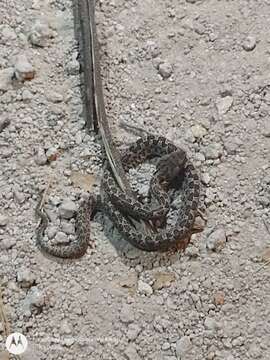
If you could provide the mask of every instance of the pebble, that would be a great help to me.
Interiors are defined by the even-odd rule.
[[[47,162],[47,157],[45,153],[45,150],[43,148],[39,148],[36,155],[34,159],[36,164],[41,166],[46,164]]]
[[[64,222],[63,220],[62,225],[62,231],[68,235],[74,235],[75,233],[75,226],[74,224],[69,222]]]
[[[225,295],[223,291],[219,291],[215,293],[213,299],[215,305],[223,305],[225,301]]]
[[[270,137],[270,123],[269,119],[267,119],[264,124],[263,133],[264,136],[266,137]]]
[[[72,333],[72,328],[67,320],[68,319],[64,319],[61,324],[60,326],[60,330],[62,334],[66,334],[68,335]]]
[[[14,75],[14,69],[12,68],[5,68],[7,69],[0,70],[0,91],[7,91],[11,89],[12,89],[12,79]]]
[[[14,190],[13,193],[14,197],[17,201],[20,205],[21,204],[25,201],[25,197],[23,193],[22,192],[18,190]]]
[[[138,325],[134,324],[130,324],[128,327],[127,336],[130,341],[134,341],[137,338],[141,331],[141,329]]]
[[[75,215],[77,211],[77,207],[76,203],[68,199],[67,199],[62,202],[62,203],[59,207],[59,213],[60,217],[64,218],[65,219],[70,219]]]
[[[217,110],[219,114],[219,115],[223,115],[227,113],[229,111],[233,104],[233,97],[231,96],[226,96],[217,100],[216,103]]]
[[[184,360],[188,354],[190,354],[192,348],[192,344],[189,337],[188,336],[184,336],[176,342],[176,355],[182,360]]]
[[[217,159],[221,156],[223,152],[223,148],[221,144],[219,143],[211,143],[205,148],[204,152],[206,159],[213,159],[211,160]]]
[[[53,226],[49,226],[47,230],[47,235],[49,239],[53,239],[55,236],[57,232],[57,227]]]
[[[200,139],[204,137],[207,133],[207,131],[202,125],[198,124],[196,125],[191,127],[191,130],[194,137]]]
[[[121,310],[120,315],[120,320],[125,324],[129,324],[133,322],[134,322],[134,313],[133,309],[130,305],[124,304]]]
[[[146,283],[141,280],[139,280],[138,283],[138,291],[139,293],[144,295],[149,296],[153,294],[153,290],[151,286],[150,285]]]
[[[216,228],[215,228],[208,237],[206,243],[207,250],[208,249],[214,251],[219,252],[225,247],[226,241],[226,234],[225,229],[221,226]]]
[[[17,280],[20,285],[25,288],[29,288],[35,283],[36,279],[36,278],[32,272],[28,269],[23,269],[17,273]]]
[[[212,330],[212,331],[217,329],[218,327],[217,323],[213,318],[207,317],[206,318],[204,322],[204,325],[206,329],[211,330]]]
[[[9,218],[5,215],[0,214],[0,227],[3,227],[7,225],[8,223]]]
[[[36,287],[32,287],[29,291],[23,302],[22,306],[23,314],[26,316],[30,317],[35,308],[42,308],[45,304],[45,293]]]
[[[8,250],[12,248],[16,243],[15,239],[11,238],[5,238],[1,241],[0,242],[0,248],[3,250]]]
[[[244,41],[242,47],[243,45],[243,49],[247,51],[251,51],[255,49],[256,45],[256,38],[252,36],[248,36]]]
[[[47,98],[48,100],[54,103],[58,103],[63,101],[63,95],[59,93],[54,91],[50,91],[49,93],[48,91]]]
[[[0,122],[0,133],[7,127],[9,126],[11,121],[10,120],[8,117],[2,117],[1,115]],[[1,79],[0,81],[1,83]],[[1,87],[0,89],[1,91]]]
[[[68,244],[70,242],[68,237],[67,234],[61,231],[59,231],[55,236],[55,243],[58,244]]]
[[[129,344],[125,350],[124,355],[125,353],[126,358],[129,360],[140,360],[141,358],[138,354],[138,353],[134,344]]]
[[[164,63],[159,64],[158,68],[159,74],[163,77],[161,78],[165,79],[169,78],[172,74],[173,70],[172,65],[167,62],[162,62]]]
[[[22,54],[18,56],[15,64],[15,75],[18,80],[24,82],[22,81],[32,80],[35,76],[35,71],[32,65],[24,54]]]
[[[51,29],[50,29],[48,24],[44,19],[43,21],[37,20],[33,25],[28,36],[28,40],[29,40],[31,44],[36,45],[34,46],[44,47],[49,44],[48,43],[49,39],[53,38],[53,33]]]

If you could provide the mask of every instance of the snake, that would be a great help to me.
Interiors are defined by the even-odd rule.
[[[106,213],[120,233],[130,244],[144,251],[165,251],[175,246],[182,249],[186,247],[192,234],[202,230],[194,228],[194,223],[199,203],[200,185],[199,175],[183,149],[177,147],[166,138],[158,135],[149,134],[139,139],[122,154],[117,149],[114,145],[106,116],[101,79],[94,11],[94,3],[89,0],[81,0],[79,4],[81,29],[84,59],[84,70],[86,94],[86,103],[90,117],[97,120],[97,125],[94,120],[94,128],[98,127],[106,153],[107,160],[104,165],[100,196],[91,195],[80,205],[75,219],[76,239],[70,244],[53,245],[43,237],[49,222],[48,217],[42,206],[42,196],[38,202],[35,212],[40,221],[36,231],[36,244],[40,250],[56,257],[65,258],[78,258],[85,254],[89,246],[94,246],[91,240],[91,220],[97,211],[102,211]],[[149,197],[154,199],[157,206],[153,208],[146,204],[142,204],[137,198],[135,193],[131,188],[126,176],[129,170],[155,157],[159,158],[155,172],[150,182]],[[178,211],[176,224],[164,228],[171,203],[168,193],[168,189],[172,182],[182,182],[182,202]],[[151,232],[147,231],[145,226],[143,232],[137,229],[136,221],[150,226]],[[155,227],[159,227],[158,232]]]
[[[37,245],[51,255],[63,258],[77,258],[82,256],[91,242],[91,220],[96,211],[102,211],[107,215],[124,238],[135,247],[144,251],[166,251],[173,247],[182,248],[186,247],[192,234],[198,230],[193,227],[198,210],[200,193],[200,176],[192,163],[187,157],[185,151],[177,147],[163,136],[149,135],[131,144],[121,157],[124,168],[126,172],[144,162],[157,157],[159,160],[157,164],[155,173],[150,182],[150,194],[160,206],[162,211],[158,208],[151,211],[144,211],[144,206],[141,204],[133,208],[134,201],[118,187],[109,165],[105,163],[99,196],[90,195],[87,200],[83,201],[79,207],[75,220],[76,240],[71,244],[56,246],[45,240],[43,235],[48,224],[48,220],[44,212],[37,210],[42,218],[37,234]],[[143,218],[154,221],[163,218],[169,211],[171,202],[167,191],[174,183],[181,184],[182,198],[181,205],[177,212],[177,219],[175,224],[161,228],[156,232],[148,233],[144,231],[139,231],[130,219]],[[129,201],[130,207],[125,206]]]

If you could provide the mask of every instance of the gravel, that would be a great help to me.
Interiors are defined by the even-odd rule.
[[[35,244],[35,231],[37,224],[34,214],[39,192],[48,188],[44,206],[50,222],[45,235],[54,244],[62,245],[74,240],[74,218],[80,202],[91,192],[98,193],[102,170],[102,148],[98,136],[87,133],[81,96],[80,58],[74,33],[73,4],[71,0],[26,2],[14,0],[1,3],[0,56],[0,278],[3,300],[11,328],[26,335],[30,346],[21,359],[50,360],[54,359],[149,360],[268,360],[270,351],[269,331],[270,287],[269,275],[270,221],[269,163],[270,143],[269,117],[270,107],[269,50],[269,6],[266,1],[222,1],[185,0],[181,1],[103,1],[97,2],[97,22],[106,108],[114,139],[122,150],[137,137],[118,126],[122,120],[148,131],[168,137],[171,141],[185,149],[202,174],[202,203],[206,204],[207,223],[203,232],[193,235],[186,253],[145,253],[134,248],[122,239],[107,217],[98,213],[91,222],[91,238],[97,246],[77,261],[57,261],[40,253]],[[147,194],[149,181],[155,166],[145,164],[131,174],[131,182],[143,196]],[[5,341],[0,325],[0,341]],[[173,206],[180,203],[180,197]]]

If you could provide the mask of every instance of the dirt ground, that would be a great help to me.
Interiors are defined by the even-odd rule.
[[[270,211],[270,69],[269,0],[197,0],[100,0],[96,5],[97,26],[100,45],[104,92],[108,117],[115,140],[121,150],[137,138],[120,125],[126,123],[166,137],[186,151],[200,171],[204,190],[208,221],[204,231],[194,236],[185,254],[148,254],[133,248],[119,235],[105,215],[98,214],[92,223],[92,238],[97,246],[77,261],[59,262],[45,256],[35,246],[35,231],[37,224],[34,214],[38,193],[50,184],[46,206],[51,221],[46,235],[53,241],[65,243],[74,240],[74,214],[81,198],[91,191],[98,193],[102,169],[102,147],[98,137],[86,131],[81,97],[78,49],[74,33],[73,4],[71,0],[1,0],[0,8],[0,270],[4,307],[12,331],[24,334],[28,340],[28,349],[19,358],[26,360],[58,359],[149,360],[268,360],[270,356]],[[142,193],[146,193],[151,173],[146,164],[132,181],[137,183]],[[4,324],[0,325],[1,350],[5,349]]]

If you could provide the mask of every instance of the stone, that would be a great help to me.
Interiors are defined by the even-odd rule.
[[[138,291],[139,293],[144,295],[149,296],[153,294],[153,290],[151,286],[150,285],[146,283],[141,280],[139,280],[138,283]]]
[[[191,127],[191,130],[194,137],[200,139],[204,137],[207,133],[207,131],[202,125],[198,124],[196,125]]]
[[[219,252],[225,247],[226,241],[226,234],[225,229],[221,226],[219,227],[217,227],[211,232],[206,241],[206,245],[207,249],[214,251]]]
[[[226,96],[217,100],[216,103],[217,110],[219,114],[219,115],[223,115],[227,113],[229,111],[233,104],[233,97],[231,96]]]
[[[192,344],[190,339],[188,336],[184,336],[176,342],[176,354],[178,358],[179,359],[184,360],[187,355],[188,354],[189,354],[192,348]]]
[[[8,68],[0,70],[0,91],[4,91],[5,92],[11,89],[12,89],[12,81],[14,74],[14,69],[12,68]]]
[[[263,136],[267,137],[268,139],[270,136],[270,122],[268,118],[264,123],[263,132]]]
[[[34,159],[36,164],[42,166],[46,164],[47,162],[47,157],[43,148],[39,148],[37,152],[37,154],[36,154]]]
[[[0,122],[0,133],[7,127],[9,126],[11,121],[10,120],[8,117],[2,117],[1,115]],[[0,82],[1,84],[1,79],[0,78]],[[0,86],[0,91],[1,89],[1,85]]]
[[[213,300],[215,305],[223,305],[225,301],[225,295],[223,291],[217,291],[214,295]]]
[[[5,238],[1,241],[0,242],[0,249],[7,250],[11,249],[16,243],[15,239],[11,238]]]
[[[129,344],[125,350],[124,355],[125,353],[126,358],[129,360],[141,360],[141,358],[138,354],[137,349],[136,351],[136,346],[133,344]]]
[[[46,297],[44,292],[40,290],[39,290],[36,286],[31,288],[27,294],[27,295],[23,301],[22,306],[22,310],[24,315],[30,317],[33,312],[38,309],[40,310],[45,305],[45,301]]]
[[[141,329],[138,325],[134,324],[130,324],[128,327],[127,336],[130,341],[134,341],[137,338],[141,331]]]
[[[206,159],[210,159],[213,160],[217,159],[221,156],[223,152],[223,148],[221,144],[219,143],[211,143],[206,147],[204,151]]]
[[[66,234],[63,232],[59,231],[55,236],[55,243],[58,244],[68,244],[70,242],[68,237],[67,234]]]
[[[60,330],[62,334],[65,334],[70,335],[72,332],[72,328],[69,323],[66,319],[64,319],[61,324],[60,326]]]
[[[8,216],[1,214],[0,215],[0,227],[3,227],[7,225],[8,224],[8,220],[9,220]]]
[[[129,324],[133,322],[134,322],[134,313],[133,309],[130,305],[124,304],[121,310],[120,315],[120,320],[125,324]]]
[[[36,279],[33,273],[28,269],[23,269],[17,273],[17,282],[22,286],[20,287],[29,288],[35,283]]]
[[[247,51],[251,51],[255,49],[256,45],[257,42],[255,37],[253,36],[248,36],[244,41],[242,47],[243,45],[243,49]]]
[[[158,70],[160,75],[161,75],[163,79],[168,79],[172,74],[173,70],[172,65],[167,62],[162,62],[164,63],[159,64]]]
[[[44,47],[48,44],[49,40],[53,37],[53,32],[50,28],[48,24],[45,20],[41,21],[42,20],[37,20],[33,25],[28,36],[28,40],[29,40],[31,44],[36,45],[34,46]]]
[[[62,203],[59,207],[59,213],[60,217],[64,218],[65,219],[70,219],[76,214],[77,210],[77,205],[72,201],[68,199],[67,199],[62,202]]]
[[[22,82],[32,80],[35,76],[35,71],[32,65],[24,54],[22,54],[18,56],[15,63],[15,75],[18,80]]]

